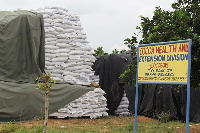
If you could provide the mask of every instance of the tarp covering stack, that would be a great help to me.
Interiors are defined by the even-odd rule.
[[[41,14],[27,11],[18,11],[12,12],[6,11],[2,11],[0,14],[0,104],[0,122],[19,121],[30,120],[36,117],[43,117],[44,103],[44,97],[36,89],[35,79],[44,71],[45,63],[44,38],[44,25],[43,18]],[[50,95],[50,113],[54,113],[53,112],[81,96],[89,91],[93,90],[94,88],[79,85],[59,84],[55,84]]]
[[[45,60],[44,51],[44,29],[43,18],[41,14],[29,12],[30,11],[17,11],[13,12],[7,11],[1,11],[0,14],[0,80],[6,81],[23,82],[29,82],[34,83],[36,78],[40,75],[40,73],[44,71],[44,58]]]
[[[36,90],[36,84],[26,83],[20,84],[9,82],[0,81],[0,122],[8,122],[12,121],[13,122],[20,121],[33,120],[36,118],[40,118],[40,119],[44,117],[44,96]],[[89,91],[92,91],[94,88],[83,86],[78,85],[60,84],[55,84],[50,94],[49,98],[50,102],[49,109],[49,113],[53,113],[54,112],[58,109],[65,106],[65,105],[78,98]]]
[[[133,61],[132,56],[128,54],[119,54],[121,55],[115,54],[110,54],[110,55],[98,57],[97,60],[94,64],[93,69],[95,70],[95,74],[98,75],[99,75],[100,80],[99,83],[101,87],[106,93],[105,97],[107,98],[107,102],[109,111],[108,112],[109,114],[113,114],[113,113],[119,105],[121,100],[123,96],[124,90],[123,86],[124,84],[119,78],[120,74],[123,73],[124,70],[126,70],[127,65]],[[129,95],[128,93],[125,94]]]

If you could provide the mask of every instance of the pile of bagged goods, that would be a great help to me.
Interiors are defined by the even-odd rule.
[[[107,101],[105,97],[103,96],[105,93],[102,89],[98,88],[97,88],[93,90],[95,91],[91,91],[87,93],[81,97],[75,100],[64,107],[59,109],[58,111],[49,115],[50,117],[59,118],[64,118],[75,117],[73,118],[82,117],[90,117],[91,119],[96,118],[103,116],[108,116],[108,113],[105,111],[109,110],[106,108],[107,104]]]
[[[96,76],[94,74],[91,67],[96,58],[92,54],[92,49],[89,43],[86,39],[86,33],[83,32],[83,28],[81,26],[80,19],[77,15],[70,12],[65,8],[57,6],[52,6],[50,7],[45,7],[34,11],[41,13],[44,19],[45,37],[45,69],[46,73],[51,72],[51,76],[58,82],[66,82],[76,84],[86,85],[90,85],[91,81],[98,82],[99,78]]]
[[[35,10],[32,11],[40,13],[43,15],[44,22],[45,36],[45,72],[49,73],[50,71],[52,77],[58,82],[64,83],[68,83],[84,85],[90,85],[92,81],[94,83],[99,83],[99,77],[95,75],[91,67],[96,59],[93,55],[92,49],[89,43],[86,39],[86,33],[83,32],[83,28],[81,26],[80,19],[77,15],[70,12],[64,7],[54,6],[50,6],[52,7],[47,7]],[[74,100],[63,108],[60,109],[56,112],[49,115],[57,118],[76,117],[81,117],[86,116],[92,118],[96,118],[102,116],[107,116],[107,99],[103,96],[105,93],[101,88],[97,88],[92,91],[87,93],[78,99]]]
[[[48,6],[50,7],[41,8],[34,11],[42,14],[44,19],[45,39],[45,70],[48,74],[50,72],[52,77],[58,82],[65,82],[75,84],[86,85],[90,85],[92,81],[95,84],[99,82],[99,77],[95,75],[91,67],[96,59],[93,55],[92,49],[87,40],[86,33],[83,32],[83,28],[81,27],[80,18],[76,14],[69,12],[66,8],[58,6]],[[91,118],[95,118],[108,115],[106,105],[106,98],[103,96],[105,92],[101,88],[97,88],[93,91],[89,92],[83,96],[60,109],[56,112],[50,115],[57,118],[76,117],[80,117],[87,116]],[[129,115],[128,107],[129,103],[125,93],[119,106],[115,112],[115,114],[124,115]]]
[[[129,106],[129,101],[126,95],[125,90],[124,93],[120,103],[116,110],[115,109],[114,114],[121,115],[130,115],[128,108]]]

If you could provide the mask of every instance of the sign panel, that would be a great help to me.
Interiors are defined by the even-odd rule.
[[[153,45],[155,44],[147,45],[142,45],[138,46],[138,83],[147,82],[171,83],[187,83],[188,71],[188,67],[189,53],[188,55],[189,47],[189,42],[182,42],[172,43],[168,42],[170,43],[161,44]]]
[[[137,66],[136,83],[135,104],[135,116],[134,133],[138,132],[137,131],[137,116],[138,96],[138,85],[141,84],[176,84],[187,85],[187,97],[186,118],[186,133],[189,133],[189,128],[190,96],[190,84],[191,62],[191,49],[192,41],[193,40],[189,39],[187,40],[183,40],[171,42],[158,43],[154,44],[139,45],[138,47],[137,54]]]

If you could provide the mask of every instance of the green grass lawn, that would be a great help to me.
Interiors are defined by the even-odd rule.
[[[56,121],[61,124],[55,125],[51,125],[51,123],[48,127],[48,133],[104,133],[102,132],[109,133],[133,133],[134,117],[132,116],[108,116],[110,117],[106,117],[98,119],[71,119],[63,120],[58,122],[57,120],[51,120],[50,123]],[[164,123],[154,120],[142,120],[140,119],[144,116],[138,116],[137,128],[137,132],[140,133],[181,133],[185,132],[186,126],[186,124],[181,122],[175,121]],[[28,126],[26,125],[22,122],[15,124],[9,123],[5,124],[1,124],[0,129],[0,133],[42,133],[43,129],[43,122],[41,121],[40,120],[39,124]],[[196,123],[190,123],[190,132],[195,133],[199,133],[200,131],[200,124]]]

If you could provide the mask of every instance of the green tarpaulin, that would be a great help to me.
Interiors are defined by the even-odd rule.
[[[44,39],[45,39],[44,32],[44,24],[42,15],[40,14],[27,11],[18,11],[14,12],[6,11],[1,11],[0,14],[0,80],[6,81],[21,82],[28,82],[35,83],[35,80],[40,74],[42,70],[43,73],[45,64]]]
[[[12,122],[19,121],[32,120],[37,117],[42,118],[44,115],[44,97],[41,92],[36,90],[37,86],[35,84],[27,83],[22,84],[0,81],[0,122],[7,122],[14,121]],[[89,91],[92,91],[94,88],[79,85],[61,84],[55,84],[50,94],[49,98],[50,102],[50,106],[49,113],[53,113],[54,112],[58,109],[65,106],[67,104],[76,99],[84,94]]]
[[[17,12],[2,11],[0,14],[0,122],[8,122],[12,121],[15,122],[17,121],[32,120],[36,117],[43,117],[44,111],[44,97],[41,93],[36,90],[37,87],[35,83],[35,79],[44,71],[45,62],[44,39],[45,35],[44,30],[44,24],[42,15],[40,14],[27,11],[15,11]],[[79,85],[59,84],[55,84],[50,94],[50,108],[49,112],[52,113],[65,105],[78,98],[82,95],[89,91],[93,90],[94,88]]]

